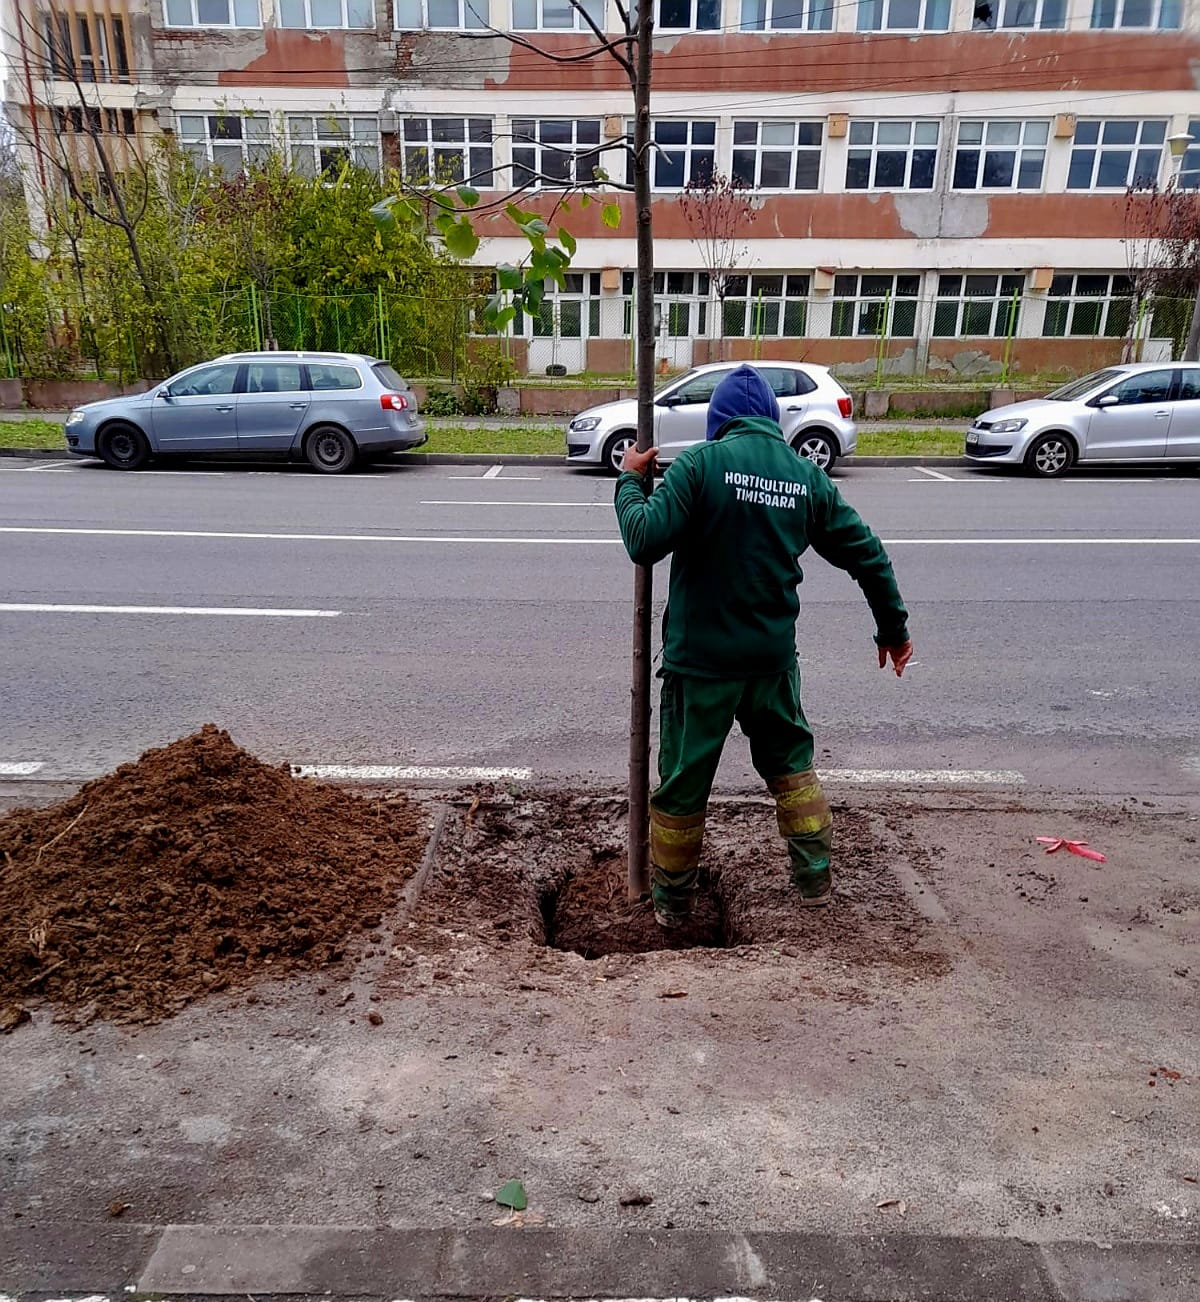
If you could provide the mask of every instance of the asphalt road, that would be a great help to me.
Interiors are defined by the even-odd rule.
[[[115,473],[93,465],[6,462],[0,475],[0,777],[36,764],[38,778],[90,776],[212,719],[265,758],[311,764],[524,767],[538,776],[620,780],[625,770],[631,568],[616,535],[611,479],[563,468],[393,467],[333,480],[299,469]],[[1144,795],[1200,791],[1200,474],[1173,472],[1094,473],[1051,484],[969,471],[852,467],[839,473],[842,490],[891,546],[918,653],[903,681],[877,670],[867,609],[852,581],[813,556],[807,568],[799,633],[806,701],[824,767],[841,770],[977,770],[1018,772],[1031,787]],[[719,783],[731,789],[754,782],[743,740],[729,745]],[[186,608],[201,612],[63,610],[63,606]]]

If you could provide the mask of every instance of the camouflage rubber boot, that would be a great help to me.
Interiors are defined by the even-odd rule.
[[[690,916],[699,876],[698,867],[704,831],[705,812],[682,816],[666,815],[652,806],[650,813],[651,892],[656,921],[666,929],[682,926]]]
[[[801,906],[819,907],[829,903],[832,893],[832,874],[830,864],[832,840],[832,815],[815,771],[810,769],[773,780],[768,786],[776,800],[777,821],[780,833],[786,839],[791,866],[791,881],[799,890]]]

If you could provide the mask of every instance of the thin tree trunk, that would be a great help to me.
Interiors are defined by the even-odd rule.
[[[636,278],[637,386],[637,448],[642,452],[653,445],[655,347],[654,324],[654,276],[650,173],[650,105],[653,19],[650,0],[643,0],[638,9],[634,99],[635,115],[633,169],[637,264]],[[649,765],[650,731],[652,566],[635,567],[629,767],[628,880],[630,900],[642,899],[649,892]]]

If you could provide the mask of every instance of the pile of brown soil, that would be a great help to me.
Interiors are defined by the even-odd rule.
[[[339,961],[354,935],[377,926],[421,856],[425,833],[420,813],[405,800],[362,800],[337,788],[295,778],[286,766],[272,768],[236,746],[226,732],[206,724],[199,732],[141,757],[48,809],[21,809],[0,820],[0,1004],[47,997],[75,1020],[149,1021],[178,1010],[204,993],[246,983],[262,973],[277,975]]]

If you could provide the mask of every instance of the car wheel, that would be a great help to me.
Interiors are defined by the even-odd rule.
[[[352,437],[345,431],[332,426],[321,426],[310,433],[305,444],[306,457],[314,469],[327,474],[346,473],[354,467],[358,457],[358,449]]]
[[[816,430],[801,432],[793,441],[792,446],[798,454],[828,472],[832,470],[837,460],[837,450],[830,437]]]
[[[627,430],[611,436],[605,443],[602,456],[603,465],[613,473],[620,474],[622,469],[622,461],[627,450],[636,445],[636,436]]]
[[[135,426],[124,423],[115,423],[107,426],[100,432],[97,442],[97,451],[105,463],[112,468],[122,470],[136,470],[146,464],[150,457],[149,445],[143,433]]]
[[[1063,475],[1073,464],[1075,457],[1075,449],[1071,440],[1063,434],[1049,433],[1037,437],[1026,452],[1024,463],[1026,470],[1032,475],[1049,478]]]

